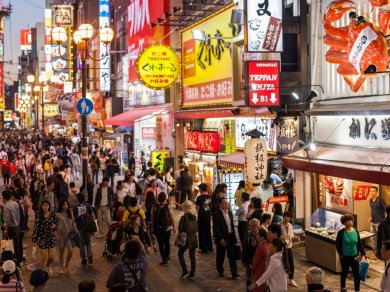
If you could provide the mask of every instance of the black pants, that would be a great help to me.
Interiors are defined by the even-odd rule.
[[[237,265],[236,260],[234,257],[234,250],[235,246],[234,239],[234,234],[232,233],[231,232],[225,246],[221,245],[220,242],[216,242],[217,251],[216,258],[216,263],[217,271],[221,274],[223,274],[224,270],[224,261],[226,254],[226,250],[229,259],[229,263],[232,276],[236,276],[237,274]]]
[[[248,231],[248,221],[238,221],[238,231],[241,245],[243,244],[245,237]]]
[[[213,249],[211,233],[211,221],[210,216],[204,215],[199,215],[198,220],[198,225],[199,231],[198,229],[199,245],[199,249],[202,251],[210,251]]]
[[[97,185],[98,183],[99,169],[95,170],[92,170],[92,178],[93,182],[95,180]],[[96,178],[96,180],[94,179]]]
[[[171,231],[159,231],[156,235],[159,247],[159,251],[162,259],[162,261],[169,261],[170,253],[170,243]]]
[[[9,172],[5,172],[7,173],[2,173],[5,186],[6,185],[8,185],[10,181],[10,178],[11,176]]]
[[[293,279],[294,277],[294,259],[293,255],[292,248],[288,248],[287,250],[288,252],[288,256],[287,260],[288,258],[289,272],[289,279]]]
[[[16,227],[9,227],[8,232],[8,238],[13,240],[14,249],[14,253],[16,258],[16,262],[17,266],[20,266],[20,264],[22,257],[20,245],[21,235],[20,227],[18,226],[14,226]]]
[[[354,283],[355,291],[360,291],[360,280],[359,267],[359,263],[355,258],[354,256],[344,256],[340,258],[341,268],[342,266],[341,279],[341,288],[345,288],[346,286],[346,280],[349,269],[351,266],[354,279]]]
[[[181,191],[180,204],[181,204],[185,202],[188,197],[188,200],[191,200],[192,194],[192,190],[190,189],[184,189]]]

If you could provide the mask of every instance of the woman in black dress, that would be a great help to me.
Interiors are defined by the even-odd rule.
[[[54,214],[50,213],[50,205],[48,201],[44,199],[40,206],[39,213],[38,217],[35,222],[32,240],[34,245],[33,246],[34,248],[38,247],[38,251],[40,258],[40,264],[42,270],[48,270],[48,272],[53,273],[50,265],[53,261],[55,255],[56,239],[56,232],[58,228],[58,222]]]

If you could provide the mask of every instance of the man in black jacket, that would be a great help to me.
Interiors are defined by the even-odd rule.
[[[217,210],[213,217],[213,225],[216,247],[217,247],[216,262],[217,269],[219,276],[223,277],[224,268],[223,267],[226,251],[227,249],[227,255],[229,259],[229,263],[233,280],[239,277],[237,270],[237,265],[235,257],[235,245],[237,241],[235,233],[233,220],[233,216],[232,212],[228,208],[228,202],[225,197],[221,197],[218,202],[219,204],[219,210]]]
[[[389,241],[390,239],[390,206],[387,206],[386,208],[386,212],[387,216],[386,217],[380,224],[378,228],[377,241],[377,247],[376,253],[378,258],[381,258],[382,254],[381,256],[382,243],[385,241]]]

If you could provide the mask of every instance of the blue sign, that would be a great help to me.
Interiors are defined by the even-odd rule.
[[[90,100],[86,98],[82,98],[78,101],[77,106],[77,111],[82,115],[89,115],[93,110],[93,102]]]

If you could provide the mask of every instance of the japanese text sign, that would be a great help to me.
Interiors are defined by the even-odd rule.
[[[278,127],[277,144],[277,152],[285,154],[293,152],[298,150],[299,146],[299,119],[295,120],[294,118],[283,118],[280,122]]]
[[[53,25],[56,26],[62,26],[73,27],[73,5],[54,5],[52,6],[53,14]]]
[[[183,64],[182,69],[182,106],[187,107],[206,106],[231,103],[233,94],[232,71],[232,56],[229,47],[231,44],[228,39],[222,39],[225,37],[232,37],[233,32],[229,25],[233,6],[229,5],[204,20],[189,28],[182,31],[182,60]],[[207,37],[214,38],[202,41],[193,39],[192,30],[199,30],[204,31]]]
[[[170,0],[130,0],[130,3],[128,7],[128,28],[127,32],[128,40],[129,66],[128,68],[129,72],[128,81],[131,83],[138,81],[136,70],[136,60],[142,50],[151,45],[160,41],[165,45],[169,45],[169,37],[162,39],[168,32],[169,26],[159,26],[152,27],[151,24],[157,22],[157,18],[161,18],[164,14],[164,12],[169,11],[169,6]]]
[[[111,74],[110,68],[111,58],[109,53],[110,49],[110,45],[100,42],[100,48],[99,46],[100,54],[100,74],[99,72],[100,78],[100,91],[110,91],[111,83],[110,72]],[[99,0],[99,24],[100,28],[109,27],[110,25],[110,5],[109,0]]]
[[[248,81],[251,87],[249,91],[249,106],[270,106],[279,105],[279,70],[279,61],[248,61]]]
[[[283,49],[282,35],[283,17],[283,5],[282,0],[246,0],[246,10],[245,8],[246,16],[245,26],[247,45],[247,52],[281,52]]]
[[[214,132],[198,131],[193,131],[189,130],[187,132],[186,149],[189,150],[194,150],[204,152],[214,153],[218,153],[220,149],[220,138],[218,134],[219,133]]]
[[[267,160],[267,146],[265,141],[257,138],[258,139],[250,139],[245,142],[244,152],[245,154],[245,171],[246,179],[253,184],[261,184],[267,176],[267,169],[268,165]]]
[[[137,74],[140,81],[146,86],[152,89],[165,89],[170,87],[174,84],[178,77],[180,72],[180,63],[178,58],[175,52],[170,48],[164,45],[156,44],[157,45],[152,45],[142,51],[137,61]]]
[[[31,35],[31,30],[29,29],[24,29],[20,30],[20,40],[21,50],[31,50],[31,40],[32,42]]]

